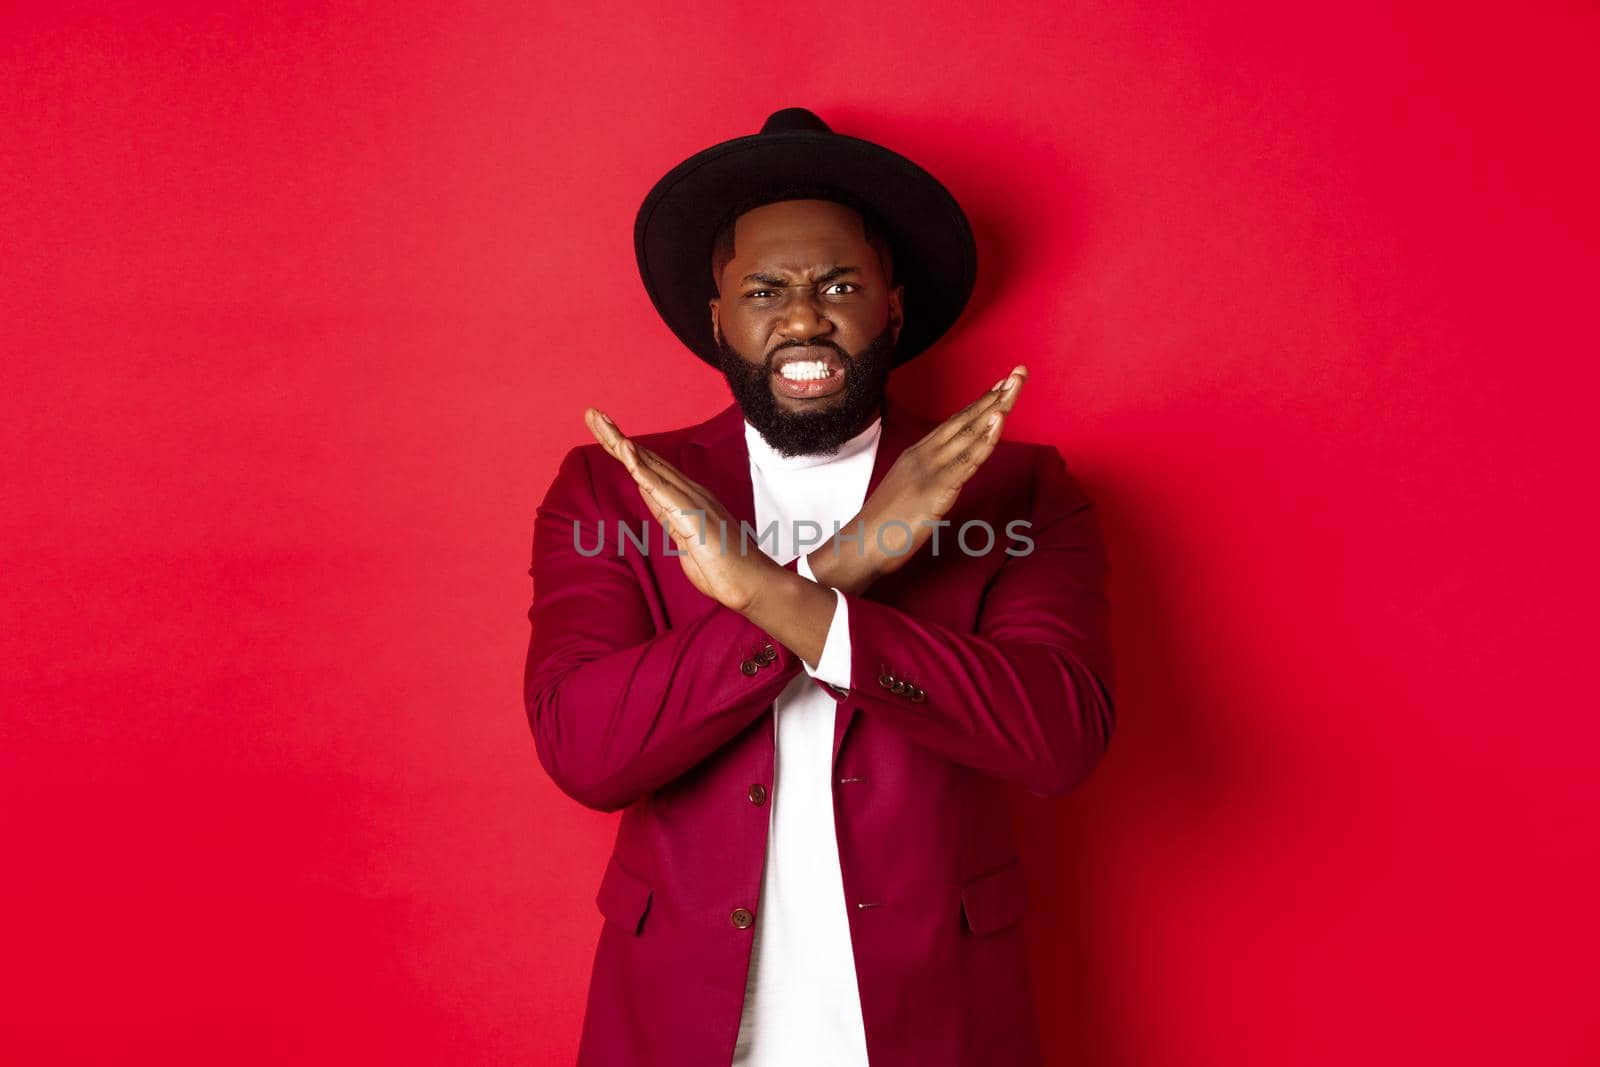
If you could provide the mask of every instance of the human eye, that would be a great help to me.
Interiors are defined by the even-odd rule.
[[[848,295],[848,293],[856,291],[859,287],[854,283],[839,281],[828,284],[824,291],[829,295]],[[847,292],[833,292],[842,286]]]
[[[748,292],[745,295],[747,299],[765,299],[777,295],[777,291],[772,289],[760,289]]]

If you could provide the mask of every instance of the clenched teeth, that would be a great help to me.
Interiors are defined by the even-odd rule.
[[[831,375],[831,371],[827,364],[821,361],[793,361],[783,365],[777,372],[788,380],[799,381],[812,381],[825,379]]]

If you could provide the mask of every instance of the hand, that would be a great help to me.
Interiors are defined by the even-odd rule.
[[[934,523],[950,511],[961,489],[992,452],[1001,435],[1004,419],[1016,402],[1028,371],[1020,364],[1010,374],[905,450],[897,459],[856,517],[842,527],[841,534],[862,533],[861,543],[841,541],[838,533],[806,557],[820,583],[858,594],[878,578],[903,567],[932,535]]]
[[[665,526],[675,545],[685,574],[697,590],[735,611],[746,612],[773,570],[781,570],[762,551],[740,552],[739,523],[707,489],[692,480],[650,450],[634,444],[605,414],[592,407],[585,409],[585,425],[608,453],[626,466],[653,517]],[[724,541],[732,547],[724,552]]]

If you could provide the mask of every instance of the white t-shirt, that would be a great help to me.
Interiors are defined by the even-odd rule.
[[[817,667],[795,677],[774,701],[775,769],[769,796],[769,839],[756,918],[750,970],[732,1067],[868,1067],[866,1043],[836,836],[831,777],[836,701],[812,681],[813,676],[847,689],[851,676],[847,604],[836,592],[836,608]],[[831,455],[782,456],[775,452],[757,430],[746,421],[757,534],[776,520],[779,538],[760,540],[761,549],[781,564],[809,552],[833,535],[834,523],[847,524],[864,503],[882,426],[879,418]],[[797,539],[808,539],[804,554],[796,549],[796,523],[815,522],[821,530],[801,525]],[[802,558],[799,573],[815,580]]]

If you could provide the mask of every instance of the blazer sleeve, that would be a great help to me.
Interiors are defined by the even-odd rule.
[[[586,453],[599,447],[577,446],[568,452],[536,513],[530,574],[534,581],[530,640],[524,675],[525,706],[540,763],[562,791],[585,806],[603,811],[617,811],[697,765],[761,714],[802,666],[799,658],[743,616],[708,598],[703,614],[661,631],[633,566],[616,552],[615,516],[601,516]],[[604,519],[605,550],[587,555],[577,549],[598,540]],[[771,644],[772,658],[763,664],[755,656]],[[655,552],[661,533],[655,525],[650,543]]]
[[[986,590],[975,633],[962,632],[858,595],[846,594],[852,656],[851,689],[832,693],[888,723],[918,743],[950,759],[1015,782],[1044,797],[1065,794],[1087,776],[1106,751],[1113,728],[1112,669],[1105,584],[1108,562],[1092,504],[1071,476],[1054,445],[1038,449],[1028,528],[1017,528],[1034,542],[1030,552],[997,529],[995,545],[1015,547]]]

